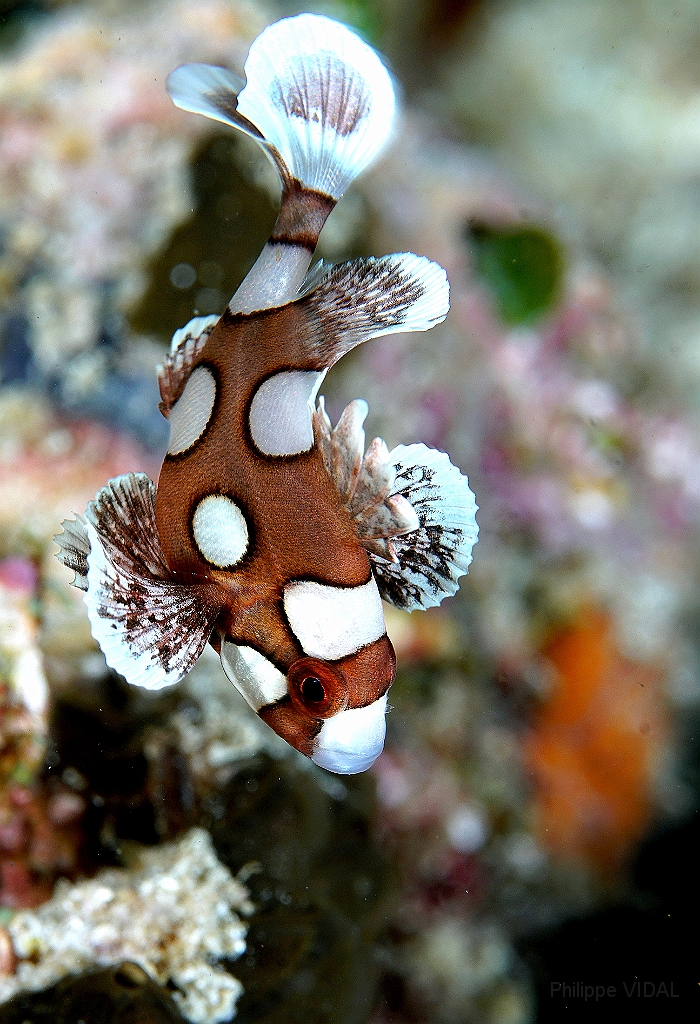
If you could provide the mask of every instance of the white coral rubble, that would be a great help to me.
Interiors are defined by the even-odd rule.
[[[33,594],[31,590],[7,586],[0,582],[0,752],[16,768],[22,767],[32,778],[42,765],[45,751],[45,740],[48,729],[48,686],[43,670],[41,656],[37,645],[38,626],[29,609]]]
[[[194,1024],[218,1024],[231,1018],[242,989],[240,982],[216,962],[221,957],[238,957],[245,949],[246,926],[238,915],[252,912],[247,891],[217,859],[207,832],[194,828],[177,842],[141,852],[133,869],[106,869],[93,879],[74,884],[59,880],[51,900],[36,910],[17,912],[7,927],[18,962],[15,975],[0,977],[0,1003],[20,992],[42,990],[67,975],[98,966],[116,965],[126,960],[139,964],[158,984],[175,984],[174,997],[184,1015]]]

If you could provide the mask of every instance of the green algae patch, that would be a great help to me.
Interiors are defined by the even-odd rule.
[[[537,321],[553,307],[560,293],[563,279],[564,261],[561,247],[553,236],[543,229],[535,226],[522,226],[503,228],[471,223],[467,228],[467,237],[473,251],[476,274],[494,298],[500,318],[509,326],[529,325]]]

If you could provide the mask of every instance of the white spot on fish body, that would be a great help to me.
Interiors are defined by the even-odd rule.
[[[318,391],[326,372],[308,371],[283,371],[268,378],[257,388],[250,406],[249,423],[253,442],[261,453],[272,456],[286,456],[300,454],[311,449],[313,445],[312,413]]]
[[[210,420],[216,396],[216,381],[211,371],[205,366],[196,366],[188,379],[182,394],[171,410],[169,420],[171,429],[168,450],[169,455],[181,454],[189,449],[203,434]]]
[[[291,628],[307,655],[328,660],[336,660],[351,655],[362,647],[379,639],[386,633],[382,603],[374,576],[367,584],[355,587],[345,588],[309,581],[293,581],[284,588],[284,608]]]
[[[214,494],[204,498],[196,508],[192,521],[194,540],[200,552],[207,562],[219,568],[231,568],[241,561],[247,550],[249,541],[248,528],[245,517],[234,501],[227,496]]]

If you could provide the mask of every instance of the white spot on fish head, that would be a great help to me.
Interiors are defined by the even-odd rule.
[[[351,655],[362,647],[379,639],[386,631],[383,608],[376,582],[373,575],[367,584],[355,587],[344,588],[310,581],[293,581],[284,588],[284,609],[291,628],[307,655],[332,661]]]
[[[248,526],[244,515],[236,503],[230,498],[224,495],[213,494],[204,498],[196,508],[192,521],[192,526],[195,543],[206,561],[219,568],[231,568],[241,561],[248,548],[249,540]]]
[[[372,765],[383,749],[386,727],[385,720],[387,705],[387,694],[363,708],[345,710],[325,720],[314,742],[312,760],[321,767],[338,774],[356,774],[364,771]]]

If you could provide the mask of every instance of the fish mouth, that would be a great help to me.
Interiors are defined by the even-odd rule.
[[[318,765],[333,773],[349,775],[363,772],[370,767],[382,751],[384,744],[386,725],[387,694],[365,707],[342,711],[324,721],[322,728],[315,738],[311,759]]]

